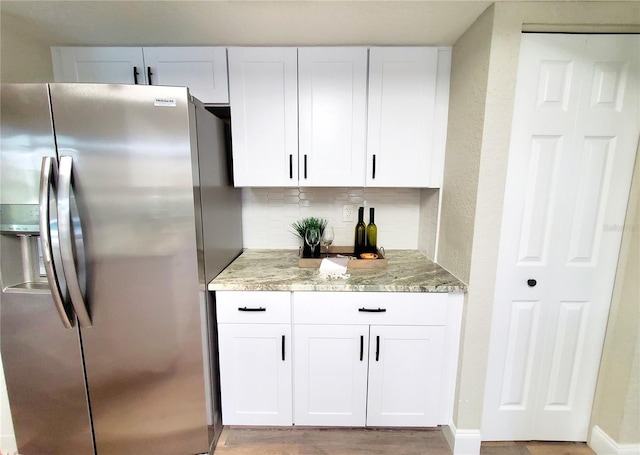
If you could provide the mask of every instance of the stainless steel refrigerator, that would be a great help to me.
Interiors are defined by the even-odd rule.
[[[175,455],[208,453],[221,431],[214,306],[205,285],[239,254],[242,248],[241,196],[231,185],[222,123],[184,88],[79,84],[10,84],[1,86],[1,195],[0,276],[2,288],[0,304],[0,348],[19,454]]]

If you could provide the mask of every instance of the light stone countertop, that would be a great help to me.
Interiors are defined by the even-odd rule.
[[[297,250],[267,250],[247,249],[222,272],[208,284],[208,290],[273,291],[328,291],[409,292],[437,292],[442,293],[466,291],[466,285],[417,250],[387,250],[388,267],[384,269],[349,269],[347,273],[351,276],[347,279],[335,278],[321,279],[317,268],[298,268]]]

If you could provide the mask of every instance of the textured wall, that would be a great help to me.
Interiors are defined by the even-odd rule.
[[[619,263],[613,292],[612,301],[592,417],[592,425],[596,425],[617,442],[621,444],[640,444],[640,374],[639,370],[640,358],[640,287],[637,280],[640,275],[640,159],[636,159],[631,192],[623,233]]]
[[[34,26],[18,18],[9,15],[3,14],[0,19],[1,44],[0,49],[0,81],[4,83],[33,82],[53,82],[53,74],[49,44],[43,41],[33,34]],[[29,29],[29,33],[24,32]]]
[[[484,122],[493,10],[489,8],[467,31],[453,47],[448,128],[443,185],[441,229],[438,248],[439,262],[452,273],[468,284],[475,220],[476,198]]]
[[[291,233],[291,224],[299,219],[311,216],[325,218],[334,227],[335,233],[334,245],[352,245],[359,206],[365,206],[365,223],[368,223],[369,207],[375,207],[375,222],[378,228],[378,245],[390,249],[408,248],[413,249],[418,248],[418,238],[420,214],[420,189],[334,188],[243,188],[243,224],[244,246],[248,248],[297,248],[300,243],[296,236]],[[345,204],[352,205],[354,209],[354,222],[342,222],[342,211]]]
[[[489,63],[494,11],[492,6],[474,23],[453,47],[450,108],[441,215],[441,230],[438,249],[438,261],[455,275],[469,283],[472,260],[479,174],[480,170],[480,156],[483,149],[484,122],[487,100]],[[488,340],[488,329],[486,315],[477,320],[482,308],[473,304],[474,287],[469,286],[463,324],[457,388],[457,399],[454,411],[454,423],[458,429],[479,429],[480,417],[478,413],[484,392],[483,377],[486,365],[486,347],[482,336],[485,332]]]

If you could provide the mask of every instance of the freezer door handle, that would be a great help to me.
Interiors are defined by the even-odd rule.
[[[72,156],[61,156],[59,166],[59,185],[57,207],[62,263],[72,304],[78,318],[81,327],[90,327],[92,324],[84,296],[86,275],[86,267],[84,259],[84,248],[82,231],[73,193],[73,187]]]
[[[51,220],[52,215],[51,210],[51,194],[57,192],[57,166],[55,158],[46,155],[42,161],[40,180],[39,209],[40,219],[40,239],[46,276],[51,290],[55,306],[65,328],[71,328],[76,324],[70,306],[65,303],[66,285],[63,275],[56,273],[56,265],[61,263],[58,240],[57,220]],[[54,262],[54,253],[57,257]]]

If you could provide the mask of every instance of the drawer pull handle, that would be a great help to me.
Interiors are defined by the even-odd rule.
[[[386,312],[386,309],[382,308],[373,309],[365,308],[364,307],[357,310],[360,312]]]
[[[282,335],[281,349],[282,357],[282,361],[285,361],[285,335]]]
[[[365,336],[361,335],[360,340],[360,361],[363,361],[363,355],[364,341],[364,337]]]
[[[380,343],[380,336],[376,336],[376,362],[379,361],[379,357]]]
[[[251,312],[262,312],[266,311],[266,308],[261,307],[257,308],[249,308],[245,306],[246,307],[240,307],[239,306],[238,311]]]

